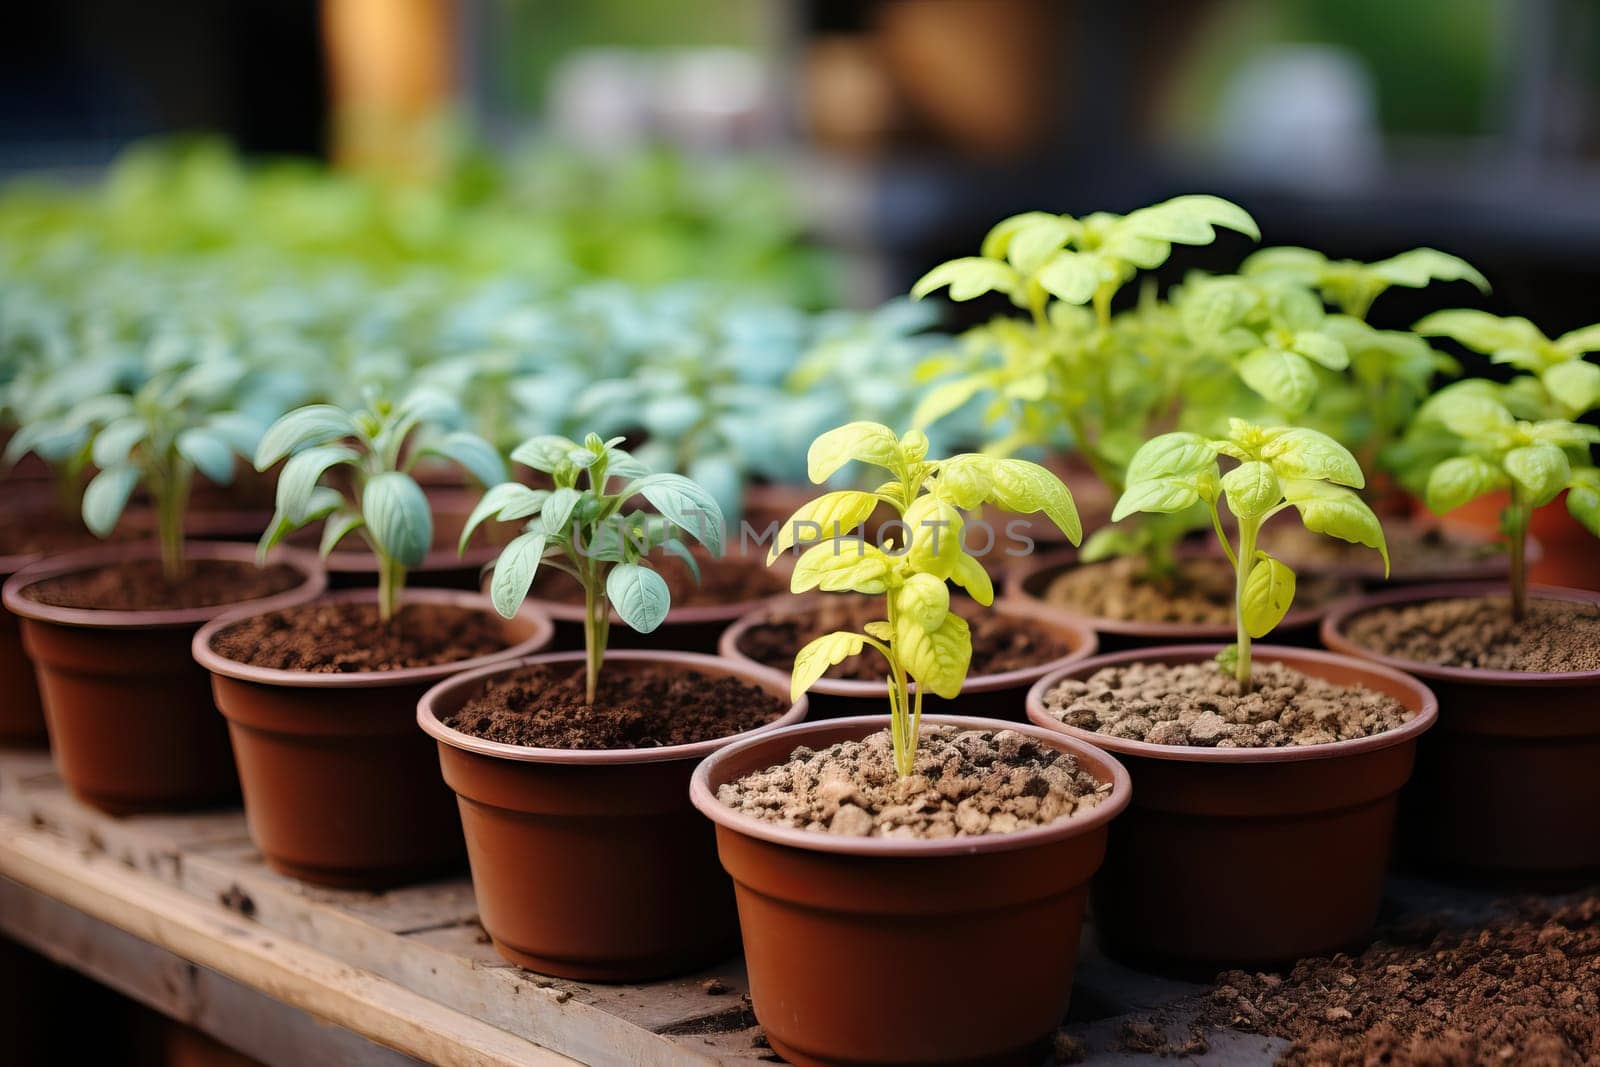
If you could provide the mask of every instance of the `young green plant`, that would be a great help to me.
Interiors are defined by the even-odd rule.
[[[422,563],[433,545],[433,520],[429,500],[409,471],[426,455],[456,463],[480,484],[493,485],[506,478],[505,463],[493,447],[475,434],[450,428],[461,415],[451,399],[433,390],[418,389],[397,404],[372,396],[364,410],[349,410],[329,404],[310,405],[285,414],[264,433],[255,454],[255,467],[263,471],[286,459],[277,481],[275,514],[258,547],[262,556],[292,531],[319,520],[324,522],[320,551],[325,558],[347,535],[358,531],[378,559],[378,604],[381,621],[388,623],[396,613],[409,571]]]
[[[800,554],[791,578],[791,591],[845,592],[884,597],[884,618],[867,623],[863,632],[837,631],[813,639],[796,654],[791,683],[794,696],[807,690],[832,666],[870,646],[888,661],[892,741],[897,772],[907,776],[914,770],[924,691],[949,699],[959,695],[973,654],[968,623],[950,604],[950,580],[983,606],[993,603],[993,586],[985,568],[965,549],[962,511],[990,503],[1019,514],[1042,512],[1076,545],[1081,539],[1081,526],[1069,489],[1046,469],[1029,461],[972,454],[929,460],[927,436],[915,429],[900,437],[884,425],[864,421],[847,424],[817,437],[808,451],[808,477],[820,485],[852,460],[882,469],[891,476],[873,491],[830,491],[800,508],[780,530],[769,553],[769,564],[813,535],[823,538]],[[844,532],[857,529],[881,503],[894,508],[899,521],[888,526],[900,532],[874,545]]]
[[[1135,512],[1174,513],[1202,501],[1209,510],[1216,536],[1236,575],[1236,644],[1223,654],[1243,692],[1251,689],[1251,640],[1266,636],[1287,614],[1295,594],[1295,574],[1291,568],[1258,547],[1262,527],[1279,513],[1294,507],[1306,529],[1377,549],[1388,568],[1388,554],[1382,528],[1375,514],[1354,490],[1364,487],[1364,474],[1348,450],[1321,432],[1295,427],[1265,427],[1232,418],[1226,437],[1215,439],[1178,431],[1153,438],[1138,450],[1127,470],[1127,488],[1113,510],[1113,522]],[[1237,545],[1229,543],[1218,505],[1226,506],[1237,520]],[[1238,462],[1224,474],[1219,458],[1225,456]]]
[[[698,564],[683,535],[688,535],[719,557],[723,551],[724,517],[712,494],[691,479],[674,473],[654,473],[618,447],[623,438],[606,441],[590,433],[581,445],[561,436],[543,435],[529,439],[512,452],[512,459],[550,476],[554,489],[535,489],[513,481],[489,488],[470,516],[461,534],[462,551],[478,526],[487,519],[526,520],[524,532],[508,543],[493,564],[491,597],[497,612],[510,619],[522,604],[541,565],[563,572],[579,583],[585,594],[586,700],[593,705],[607,645],[612,608],[626,625],[643,634],[659,628],[670,608],[670,591],[665,580],[648,565],[647,557],[658,548],[681,558],[698,580]],[[636,498],[643,498],[657,513],[623,509]]]

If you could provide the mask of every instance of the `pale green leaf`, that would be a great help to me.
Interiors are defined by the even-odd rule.
[[[926,630],[913,618],[901,615],[896,621],[896,631],[893,646],[895,653],[917,684],[925,690],[946,699],[954,699],[959,695],[970,665],[972,650],[968,622],[957,613],[946,613],[938,629]]]
[[[858,421],[830,430],[814,440],[808,451],[807,462],[809,479],[814,483],[823,483],[848,462],[859,461],[894,471],[902,457],[900,443],[893,431],[881,424],[868,421]]]
[[[1183,477],[1211,468],[1215,465],[1218,454],[1217,445],[1196,433],[1174,432],[1160,435],[1143,444],[1133,456],[1127,467],[1126,479],[1129,484],[1141,482],[1156,478]]]
[[[1296,576],[1290,568],[1267,553],[1258,551],[1257,558],[1246,579],[1240,605],[1241,616],[1247,631],[1253,638],[1263,638],[1280,623],[1289,610],[1295,594]]]
[[[1014,292],[1020,281],[1016,271],[1008,264],[981,257],[964,257],[938,265],[917,281],[911,290],[912,297],[919,299],[948,285],[950,298],[957,301],[966,301],[992,291],[998,291],[1008,294]]]
[[[991,577],[979,561],[963,553],[957,560],[950,576],[951,580],[964,589],[973,600],[986,607],[994,602],[994,591]]]
[[[1226,496],[1229,509],[1240,518],[1259,518],[1280,502],[1282,494],[1278,478],[1269,464],[1251,460],[1240,465],[1221,477],[1221,487]]]
[[[829,592],[852,591],[869,595],[883,594],[887,589],[891,565],[891,559],[880,549],[856,538],[846,538],[814,545],[800,556],[791,575],[791,592],[800,593],[816,588]]]
[[[367,481],[362,493],[361,507],[369,535],[382,553],[403,567],[414,568],[424,561],[432,545],[432,517],[428,499],[418,484],[409,476],[401,472],[389,471],[374,476]]]
[[[1195,504],[1200,498],[1199,493],[1191,480],[1176,478],[1154,478],[1129,485],[1118,499],[1111,520],[1115,522],[1137,512],[1174,513],[1182,511]]]
[[[86,486],[81,499],[81,513],[86,526],[96,537],[105,538],[112,533],[126,506],[132,491],[140,479],[139,469],[131,465],[117,465],[101,470]]]
[[[1551,444],[1537,444],[1510,450],[1503,460],[1504,469],[1525,492],[1533,506],[1538,507],[1550,502],[1566,487],[1571,477],[1570,464],[1565,453],[1561,448]]]
[[[838,491],[824,494],[802,506],[780,526],[768,555],[769,565],[785,551],[800,543],[841,537],[855,530],[869,517],[880,502],[874,494],[860,491]]]
[[[950,598],[949,589],[945,582],[929,574],[913,574],[892,594],[897,609],[902,615],[910,617],[924,630],[934,631],[942,624],[949,609]]]
[[[795,658],[791,681],[791,700],[796,700],[804,693],[834,665],[862,651],[866,641],[862,635],[843,631],[836,631],[821,636],[811,641],[800,649]]]
[[[663,578],[649,567],[639,564],[622,563],[613,567],[606,579],[607,597],[621,619],[636,632],[647,633],[655,631],[665,619],[670,609],[670,590]]]
[[[1276,407],[1289,414],[1299,414],[1307,409],[1316,392],[1317,381],[1310,362],[1297,353],[1269,348],[1259,348],[1245,357],[1239,367],[1240,377],[1248,387]]]
[[[1425,497],[1426,505],[1437,514],[1444,514],[1482,496],[1506,487],[1510,483],[1507,475],[1497,466],[1478,456],[1460,456],[1447,459],[1434,466],[1427,479]]]
[[[353,417],[342,409],[332,405],[318,404],[296,409],[281,417],[268,428],[257,445],[254,464],[257,470],[265,470],[285,457],[303,448],[325,444],[358,433],[358,428]]]
[[[545,534],[541,531],[525,533],[513,539],[501,551],[494,563],[490,586],[491,599],[497,612],[505,618],[514,618],[527,595],[545,551],[547,542]]]

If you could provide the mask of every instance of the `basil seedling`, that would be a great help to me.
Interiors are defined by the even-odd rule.
[[[1388,554],[1381,525],[1370,507],[1352,490],[1364,487],[1363,473],[1350,451],[1320,432],[1297,427],[1264,427],[1231,418],[1227,435],[1219,440],[1184,432],[1163,434],[1142,445],[1127,468],[1127,488],[1115,506],[1113,522],[1136,512],[1175,513],[1203,502],[1209,511],[1216,536],[1236,575],[1236,644],[1223,654],[1243,691],[1251,688],[1251,639],[1265,637],[1287,615],[1295,593],[1295,574],[1287,565],[1257,547],[1262,526],[1285,509],[1296,508],[1306,529],[1377,549],[1388,567]],[[1238,543],[1231,544],[1221,521],[1219,501],[1237,518]],[[1235,459],[1238,465],[1222,474],[1219,456]]]
[[[690,479],[674,473],[654,473],[620,448],[621,437],[605,441],[591,433],[581,445],[561,436],[543,435],[529,439],[512,452],[512,459],[551,476],[555,489],[534,489],[517,482],[505,482],[487,490],[462,531],[460,546],[463,551],[474,530],[486,519],[527,520],[523,533],[507,544],[493,564],[491,596],[497,612],[511,618],[524,600],[541,565],[566,573],[579,583],[585,595],[586,700],[593,704],[606,648],[612,607],[632,629],[646,634],[661,626],[670,608],[670,591],[664,579],[647,564],[647,557],[656,547],[680,557],[698,579],[698,564],[681,534],[688,534],[718,556],[723,552],[724,517],[712,494]],[[659,514],[623,510],[629,502],[642,496]]]
[[[796,654],[791,684],[794,697],[807,690],[832,666],[870,646],[885,657],[891,672],[888,685],[895,764],[901,776],[913,773],[924,691],[949,699],[958,696],[969,669],[972,651],[968,621],[950,608],[949,580],[964,588],[980,605],[993,603],[993,585],[982,565],[964,550],[962,511],[988,502],[1018,513],[1043,512],[1076,545],[1082,529],[1068,488],[1046,469],[1024,460],[967,454],[941,460],[927,459],[928,437],[915,429],[900,437],[881,423],[854,422],[820,435],[808,450],[808,477],[820,485],[853,460],[886,470],[892,477],[872,491],[828,492],[800,508],[777,534],[768,562],[800,543],[806,531],[825,538],[800,555],[791,578],[791,591],[849,592],[884,597],[885,618],[867,623],[863,632],[837,631],[813,639]],[[844,533],[859,526],[882,503],[897,511],[899,537],[875,546]]]

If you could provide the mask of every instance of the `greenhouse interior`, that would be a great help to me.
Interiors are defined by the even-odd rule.
[[[1570,1067],[1600,1061],[1600,5],[1575,0],[62,0],[8,9],[0,71],[0,1062],[154,1067],[1125,1064]]]

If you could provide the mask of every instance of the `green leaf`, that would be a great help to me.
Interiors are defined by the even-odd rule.
[[[909,547],[904,559],[915,572],[930,574],[940,579],[946,579],[952,574],[957,560],[962,554],[963,519],[959,511],[948,503],[933,496],[925,495],[916,499],[906,510],[903,517],[908,531]]]
[[[569,540],[573,533],[569,528],[571,517],[576,507],[583,498],[583,493],[576,489],[563,486],[552,491],[545,497],[541,506],[540,517],[542,530],[549,539],[557,541]]]
[[[607,596],[617,613],[628,626],[639,633],[650,633],[657,629],[665,619],[670,609],[670,590],[663,578],[649,567],[638,564],[622,563],[613,567],[606,579]]]
[[[1278,478],[1269,464],[1257,461],[1249,461],[1241,464],[1221,477],[1221,487],[1226,496],[1229,509],[1240,518],[1259,518],[1280,502],[1282,494]]]
[[[1364,488],[1365,479],[1358,463],[1350,451],[1329,436],[1318,431],[1296,427],[1280,427],[1266,429],[1267,442],[1260,454],[1281,478],[1320,479],[1355,488]]]
[[[192,428],[183,431],[176,437],[175,446],[179,454],[212,482],[218,485],[229,485],[233,481],[235,469],[235,455],[228,442],[216,433],[204,429]]]
[[[924,630],[936,630],[943,622],[949,611],[950,598],[949,589],[945,582],[929,574],[913,574],[906,579],[904,583],[893,595],[897,610],[913,619]]]
[[[1117,557],[1134,555],[1142,549],[1141,538],[1131,529],[1108,525],[1102,527],[1087,538],[1078,554],[1079,563],[1089,563]]]
[[[992,484],[990,497],[1001,509],[1018,514],[1043,513],[1075,545],[1079,544],[1082,534],[1082,525],[1070,492],[1061,480],[1041,465],[1020,459],[988,457],[981,457]]]
[[[536,514],[550,495],[550,491],[533,489],[516,482],[504,482],[487,490],[473,510],[464,525],[458,541],[458,553],[464,553],[472,535],[482,523],[492,517],[505,521],[514,521]]]
[[[963,553],[957,560],[950,576],[951,580],[964,589],[973,600],[986,607],[994,602],[994,590],[991,577],[979,561]]]
[[[321,445],[359,433],[354,417],[334,405],[318,404],[300,408],[290,412],[273,423],[262,436],[256,450],[254,464],[257,470],[264,470],[290,454],[306,447]]]
[[[1307,410],[1316,391],[1317,381],[1309,361],[1297,353],[1269,348],[1258,348],[1245,357],[1239,367],[1240,376],[1247,386],[1276,407],[1289,414],[1298,414]]]
[[[545,551],[547,540],[544,532],[531,532],[520,535],[507,544],[494,562],[490,588],[491,599],[497,612],[504,618],[514,617],[527,595]]]
[[[1334,486],[1325,486],[1314,496],[1291,501],[1299,512],[1304,525],[1308,530],[1377,549],[1384,559],[1387,576],[1389,559],[1385,540],[1381,525],[1369,506],[1352,490]]]
[[[1426,485],[1425,500],[1430,510],[1442,515],[1484,495],[1506,487],[1510,483],[1507,475],[1497,466],[1478,456],[1461,456],[1447,459],[1436,465],[1429,474]]]
[[[1256,560],[1247,576],[1240,606],[1243,621],[1247,631],[1253,639],[1265,637],[1280,623],[1289,610],[1295,594],[1296,576],[1288,566],[1264,552],[1258,551]]]
[[[1566,504],[1570,514],[1594,536],[1600,537],[1600,472],[1590,468],[1575,473],[1569,487]]]
[[[639,493],[668,520],[703,544],[717,557],[723,553],[725,520],[719,505],[711,493],[694,481],[680,474],[654,474],[631,484],[630,491]]]
[[[321,445],[294,454],[285,465],[279,476],[276,491],[276,507],[295,526],[305,525],[314,489],[326,471],[335,466],[355,463],[359,457],[353,449],[342,445]]]
[[[364,525],[364,519],[360,513],[351,509],[341,509],[329,517],[324,525],[319,550],[321,557],[326,558],[348,534]]]
[[[791,576],[791,592],[800,593],[816,588],[829,592],[852,591],[869,595],[877,595],[886,592],[892,564],[890,558],[880,549],[855,537],[817,544],[804,552],[797,561]]]
[[[1516,420],[1503,404],[1486,396],[1463,391],[1437,394],[1429,405],[1429,413],[1453,433],[1472,439],[1484,440],[1512,427]]]
[[[505,464],[497,450],[485,440],[476,434],[460,431],[451,433],[436,442],[430,442],[420,451],[451,460],[458,464],[482,486],[492,486],[505,481],[508,475]]]
[[[769,564],[802,540],[800,527],[805,526],[806,540],[830,539],[843,536],[856,529],[869,517],[880,502],[874,494],[860,491],[838,491],[825,494],[803,505],[780,526],[768,555]]]
[[[545,473],[552,473],[568,461],[568,454],[578,447],[572,440],[556,435],[540,435],[526,440],[516,447],[511,454],[512,461]]]
[[[1349,357],[1345,346],[1338,340],[1326,334],[1310,330],[1303,330],[1295,334],[1292,345],[1294,351],[1331,370],[1340,371],[1349,366]]]
[[[1013,293],[1020,281],[1017,272],[1008,264],[981,257],[966,257],[939,264],[915,283],[911,290],[912,297],[918,299],[948,285],[950,298],[957,301],[970,300],[991,291]]]
[[[975,375],[943,382],[928,390],[919,402],[912,415],[911,425],[916,428],[926,428],[947,415],[959,409],[990,384],[986,377]]]
[[[1170,514],[1182,511],[1195,504],[1201,498],[1192,481],[1179,478],[1153,478],[1129,485],[1118,500],[1111,518],[1114,523],[1136,512],[1146,512]]]
[[[862,635],[843,631],[837,631],[820,636],[808,643],[796,654],[791,681],[791,700],[796,700],[824,675],[829,668],[862,651],[866,641]]]
[[[1503,465],[1505,470],[1517,484],[1523,488],[1533,506],[1538,507],[1550,502],[1566,487],[1571,477],[1570,464],[1562,448],[1550,444],[1536,444],[1511,450],[1504,458]]]
[[[1575,416],[1585,414],[1600,403],[1600,366],[1581,360],[1573,360],[1550,367],[1540,377],[1547,391],[1565,412]]]
[[[911,616],[901,616],[896,621],[896,632],[892,647],[907,671],[924,690],[947,699],[954,699],[959,695],[969,668],[972,653],[969,625],[961,615],[952,612],[946,614],[939,627],[932,630],[925,629]]]
[[[1413,326],[1413,332],[1427,336],[1446,336],[1469,348],[1487,354],[1516,349],[1537,349],[1548,343],[1544,334],[1527,319],[1519,317],[1502,318],[1482,311],[1463,309],[1434,312]]]
[[[82,517],[86,525],[95,536],[102,538],[108,537],[114,529],[126,506],[132,491],[140,479],[140,471],[132,465],[116,465],[102,470],[86,485],[81,502]]]
[[[884,642],[892,642],[893,630],[885,620],[876,620],[865,623],[863,627],[864,632],[870,636]]]
[[[1429,248],[1418,248],[1369,265],[1370,271],[1391,284],[1421,289],[1434,280],[1444,281],[1467,280],[1481,291],[1487,293],[1490,289],[1489,283],[1476,269],[1458,257]]]
[[[1105,280],[1100,262],[1096,256],[1064,250],[1055,255],[1038,271],[1037,281],[1047,292],[1068,303],[1083,304],[1091,300],[1100,283]]]
[[[894,471],[903,458],[900,443],[893,431],[881,424],[868,421],[856,421],[826,432],[814,440],[807,453],[808,476],[813,483],[821,484],[852,459]]]
[[[1126,474],[1127,483],[1132,484],[1158,478],[1184,477],[1213,467],[1219,454],[1215,444],[1198,434],[1182,432],[1161,434],[1142,445],[1129,462]]]
[[[370,535],[381,553],[405,568],[415,568],[423,562],[432,546],[433,525],[429,502],[419,485],[407,474],[389,470],[370,478],[363,489],[361,508]]]
[[[998,260],[1007,257],[1012,239],[1020,231],[1038,223],[1053,221],[1065,222],[1075,234],[1081,230],[1081,225],[1069,217],[1041,211],[1029,211],[1008,217],[995,224],[987,233],[981,246],[981,254],[985,257]]]
[[[1070,218],[1042,213],[1033,213],[1024,220],[1020,220],[1011,235],[1004,255],[1019,274],[1025,276],[1034,273],[1055,253],[1071,240],[1081,227]]]
[[[1557,338],[1554,342],[1554,347],[1562,353],[1572,357],[1578,357],[1590,352],[1600,351],[1600,323],[1570,331]]]
[[[94,465],[103,469],[120,465],[128,462],[133,449],[147,437],[149,427],[145,420],[136,416],[129,416],[113,421],[95,434],[91,454]]]
[[[1128,227],[1141,235],[1181,244],[1198,245],[1209,243],[1215,239],[1215,227],[1220,226],[1259,240],[1260,236],[1258,226],[1248,212],[1231,202],[1211,195],[1192,194],[1182,196],[1130,213],[1124,221]]]

